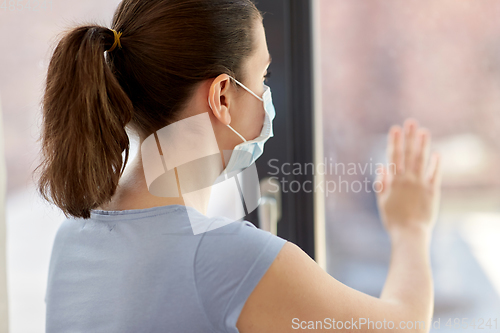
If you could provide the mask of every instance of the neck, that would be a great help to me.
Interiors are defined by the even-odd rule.
[[[97,208],[103,210],[125,210],[142,209],[170,205],[181,205],[193,207],[201,213],[206,215],[212,187],[208,187],[182,195],[182,188],[193,188],[198,184],[202,183],[199,174],[182,172],[180,176],[177,169],[175,173],[176,183],[177,190],[167,191],[179,193],[179,197],[162,197],[151,194],[146,181],[142,160],[140,149],[135,158],[130,162],[121,178],[115,194],[112,198],[110,202]],[[220,172],[213,168],[214,172]],[[162,184],[156,184],[158,187]],[[172,187],[172,184],[167,185]]]

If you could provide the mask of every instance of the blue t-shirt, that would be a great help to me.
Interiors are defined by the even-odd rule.
[[[170,205],[145,209],[118,211],[92,210],[90,219],[64,219],[57,232],[51,255],[45,301],[47,306],[46,319],[46,333],[93,332],[111,333],[164,332],[187,333],[216,332],[237,333],[236,323],[244,304],[287,240],[256,227],[248,221],[236,221],[204,233],[194,235],[189,219],[209,219],[193,208],[177,205]],[[211,219],[216,223],[225,217]]]

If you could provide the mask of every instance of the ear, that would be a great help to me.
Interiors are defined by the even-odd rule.
[[[231,122],[231,117],[229,111],[229,97],[228,93],[230,85],[230,76],[226,74],[222,74],[213,80],[209,89],[208,102],[211,109],[215,117],[225,125],[229,125]]]

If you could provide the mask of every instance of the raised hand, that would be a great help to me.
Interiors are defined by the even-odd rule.
[[[440,197],[441,177],[440,158],[439,154],[434,153],[429,163],[430,132],[426,129],[418,127],[417,120],[409,119],[405,121],[403,130],[400,126],[393,126],[389,132],[388,139],[387,155],[389,163],[386,167],[380,167],[377,179],[379,185],[377,189],[377,203],[383,224],[390,235],[401,230],[424,229],[431,231],[436,221]]]

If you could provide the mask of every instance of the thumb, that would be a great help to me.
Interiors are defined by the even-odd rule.
[[[377,195],[383,194],[387,186],[387,171],[385,167],[383,166],[379,166],[376,171],[377,175],[373,185],[374,191],[375,191]]]
[[[441,157],[439,153],[434,153],[432,157],[430,177],[430,182],[434,187],[435,189],[439,189],[440,185],[441,187],[442,176]]]

